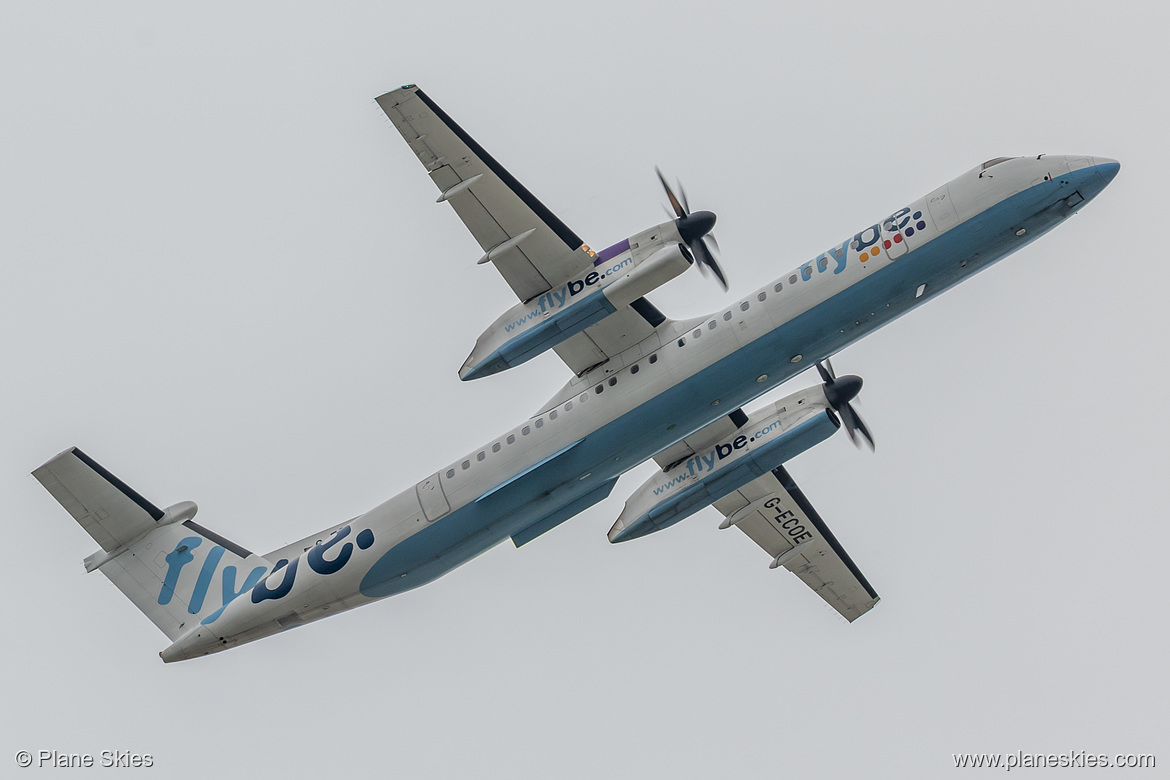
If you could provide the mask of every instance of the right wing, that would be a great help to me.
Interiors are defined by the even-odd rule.
[[[714,506],[725,516],[724,526],[734,524],[773,558],[773,566],[783,566],[793,573],[850,622],[870,610],[880,599],[872,587],[785,469],[779,467],[715,502]]]
[[[521,301],[531,300],[595,265],[610,259],[589,249],[578,236],[531,193],[421,90],[412,84],[379,96],[376,100],[419,159],[440,191],[439,200],[449,202],[484,252],[481,261],[493,263]],[[565,363],[578,375],[650,336],[667,319],[643,297],[553,348]]]

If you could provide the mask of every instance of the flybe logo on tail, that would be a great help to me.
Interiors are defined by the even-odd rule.
[[[195,555],[190,551],[202,545],[204,538],[197,536],[190,536],[181,540],[173,551],[166,556],[167,570],[158,599],[159,605],[167,605],[172,601],[182,568],[194,560]],[[204,561],[188,604],[188,612],[193,615],[201,612],[213,577],[226,549],[216,544],[210,551]],[[224,606],[247,590],[256,585],[267,569],[262,566],[256,567],[248,575],[238,591],[235,587],[237,566],[225,566],[222,575],[222,593]],[[223,607],[213,614],[218,617]]]
[[[230,603],[245,593],[251,591],[251,601],[258,604],[265,600],[282,598],[290,592],[296,577],[299,563],[303,558],[311,570],[320,575],[329,575],[341,570],[350,560],[356,547],[364,550],[373,545],[374,535],[370,528],[357,533],[353,541],[341,544],[351,533],[351,526],[347,525],[334,532],[329,540],[315,545],[303,555],[292,560],[282,559],[275,564],[269,577],[265,578],[267,566],[257,566],[251,570],[237,589],[238,568],[234,565],[223,566],[221,581],[222,605],[200,622],[205,625],[216,621]],[[158,598],[158,604],[165,606],[173,600],[184,567],[196,559],[192,551],[202,545],[204,538],[200,536],[189,536],[180,540],[174,550],[165,556],[167,569]],[[188,603],[187,612],[195,616],[202,611],[214,576],[226,551],[224,547],[216,545],[211,548],[202,564]],[[269,581],[281,570],[280,582],[270,586]]]

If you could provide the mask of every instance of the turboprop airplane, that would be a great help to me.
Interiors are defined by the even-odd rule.
[[[711,504],[724,516],[720,528],[737,528],[764,550],[771,567],[790,571],[850,622],[873,608],[879,596],[782,465],[844,426],[851,437],[873,444],[873,436],[849,403],[862,387],[860,377],[835,375],[828,357],[1054,228],[1101,192],[1120,170],[1115,160],[1082,156],[999,157],[988,161],[842,240],[774,281],[707,316],[678,321],[667,318],[643,296],[696,264],[726,286],[726,278],[707,242],[716,215],[693,210],[662,181],[676,217],[594,252],[416,86],[403,86],[376,99],[481,248],[480,264],[494,264],[520,301],[486,329],[458,373],[465,381],[505,371],[551,349],[566,363],[573,377],[539,412],[364,514],[260,556],[193,522],[197,505],[187,501],[160,509],[77,448],[68,449],[32,472],[102,548],[84,561],[87,571],[101,570],[173,643],[159,654],[166,663],[214,653],[421,586],[505,540],[521,547],[611,494],[620,475],[652,457],[662,469],[631,494],[608,536],[617,543],[662,530]],[[743,407],[812,365],[822,382],[748,412]]]

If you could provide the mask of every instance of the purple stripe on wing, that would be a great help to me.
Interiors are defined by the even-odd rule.
[[[630,248],[630,244],[628,238],[610,247],[603,250],[599,253],[594,261],[595,267],[611,259],[627,252]]]

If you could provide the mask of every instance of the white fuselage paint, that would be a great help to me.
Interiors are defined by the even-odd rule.
[[[664,326],[647,340],[568,383],[539,414],[361,516],[264,557],[274,567],[252,592],[231,600],[211,622],[205,618],[160,655],[168,662],[216,652],[422,585],[510,537],[521,537],[537,523],[552,524],[606,497],[618,476],[693,432],[781,384],[789,378],[1044,233],[1101,191],[1118,171],[1116,162],[1103,159],[1049,156],[1013,159],[969,172],[718,313]]]

